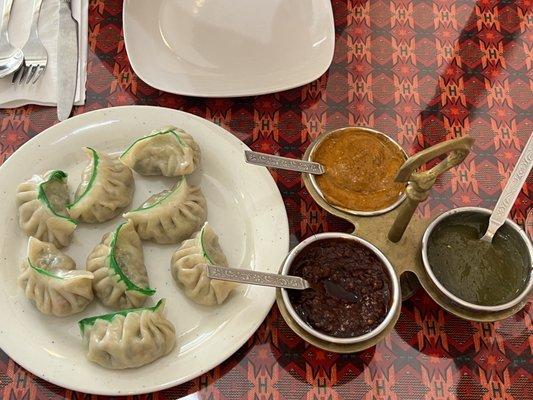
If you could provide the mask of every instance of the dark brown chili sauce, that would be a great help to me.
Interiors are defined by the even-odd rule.
[[[306,290],[288,290],[289,298],[297,314],[308,324],[316,330],[331,336],[342,338],[360,336],[373,330],[383,321],[391,303],[391,281],[385,266],[374,252],[362,245],[352,240],[337,238],[314,241],[298,253],[291,265],[289,274],[304,277],[310,284],[311,288]]]

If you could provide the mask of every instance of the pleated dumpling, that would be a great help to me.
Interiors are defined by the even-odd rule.
[[[16,198],[19,211],[19,224],[22,230],[28,235],[44,241],[50,242],[59,247],[67,246],[71,242],[71,237],[77,225],[76,221],[69,217],[66,208],[70,201],[67,183],[67,174],[62,171],[56,170],[40,175],[36,175],[19,185]]]
[[[120,156],[120,160],[126,165],[140,174],[145,175],[163,175],[168,177],[172,177],[190,174],[195,170],[200,161],[201,154],[199,146],[189,134],[184,130],[171,126],[153,132],[150,134],[137,140]]]
[[[115,217],[121,213],[122,209],[128,206],[131,202],[134,190],[134,183],[132,171],[117,158],[102,152],[98,152],[91,148],[87,147],[83,149],[91,160],[82,173],[81,182],[75,194],[75,202],[68,206],[71,217],[81,221],[90,223],[105,222]]]
[[[84,344],[87,348],[86,358],[106,368],[117,369],[136,368],[152,362],[168,354],[175,347],[175,329],[173,325],[164,315],[165,300],[161,300],[153,307],[122,310],[114,313],[87,318],[80,321],[79,325]]]
[[[82,311],[93,299],[92,283],[93,274],[89,272],[75,269],[75,262],[67,255],[58,250],[53,244],[41,241],[31,236],[28,245],[27,256],[21,266],[21,273],[18,279],[18,284],[25,292],[26,297],[34,302],[38,310],[45,314],[50,314],[61,317],[71,315]]]
[[[131,308],[141,307],[145,302],[147,298],[155,293],[154,289],[149,288],[149,282],[144,260],[142,245],[141,241],[132,223],[129,221],[120,225],[112,232],[105,234],[101,241],[88,256],[86,269],[94,274],[93,287],[96,297],[105,305],[114,309]]]
[[[171,272],[176,282],[183,288],[186,295],[195,302],[204,305],[213,305],[222,303],[236,286],[236,284],[231,282],[216,280],[207,277],[206,271],[203,265],[208,264],[228,267],[227,260],[219,244],[218,237],[212,228],[206,223],[191,239],[184,241],[180,247],[174,253],[171,260]]]
[[[151,240],[160,244],[179,243],[188,237],[202,226],[207,216],[207,208],[206,201],[199,187],[189,185],[185,177],[181,177],[172,189],[163,191],[150,197],[143,205],[136,209],[122,215],[133,222],[142,240]]]

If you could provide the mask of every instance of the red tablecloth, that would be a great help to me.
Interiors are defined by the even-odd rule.
[[[149,104],[185,110],[218,123],[256,150],[299,158],[311,140],[321,132],[348,125],[370,126],[389,134],[410,153],[446,139],[469,133],[476,138],[475,148],[464,164],[445,175],[435,186],[429,201],[419,207],[419,212],[428,217],[454,206],[493,206],[532,130],[533,5],[530,0],[517,1],[463,0],[410,0],[333,1],[336,31],[336,48],[333,63],[326,75],[303,87],[272,95],[231,99],[202,99],[172,95],[150,88],[135,75],[128,61],[122,34],[122,1],[90,0],[90,18],[87,105],[75,109],[76,114],[107,107],[132,104]],[[473,323],[446,313],[421,290],[410,300],[405,302],[395,331],[376,347],[350,356],[330,353],[306,344],[287,327],[275,306],[257,332],[233,357],[213,370],[181,386],[153,394],[150,398],[175,398],[197,392],[200,398],[235,399],[533,399],[532,318],[531,302],[516,315],[498,323]],[[350,225],[318,208],[305,189],[298,174],[280,171],[272,172],[285,201],[293,243],[318,231],[350,231]],[[29,106],[0,112],[0,162],[6,160],[21,144],[57,122],[55,108]],[[50,384],[25,371],[0,351],[0,397],[6,399],[85,398],[81,395]],[[529,178],[511,214],[522,225],[532,205],[533,182]]]

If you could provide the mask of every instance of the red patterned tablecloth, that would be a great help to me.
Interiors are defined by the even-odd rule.
[[[90,0],[87,104],[74,110],[76,114],[107,107],[132,104],[148,104],[185,110],[218,123],[256,150],[299,158],[311,140],[322,132],[347,125],[373,126],[393,137],[411,153],[435,143],[469,133],[476,138],[474,149],[466,162],[439,180],[429,201],[419,207],[419,212],[428,217],[451,207],[470,205],[492,207],[532,130],[533,89],[533,3],[529,0],[514,1],[468,0],[333,0],[336,32],[336,48],[333,63],[328,72],[314,82],[300,88],[276,94],[236,99],[205,99],[177,96],[156,90],[143,83],[130,68],[122,34],[121,0]],[[305,343],[287,327],[275,306],[254,336],[226,362],[189,383],[145,397],[172,399],[190,394],[212,399],[533,399],[533,334],[531,302],[515,316],[496,323],[467,322],[445,312],[421,290],[402,306],[402,314],[393,333],[377,346],[357,354],[341,355],[323,351]],[[274,177],[283,196],[289,218],[292,244],[318,231],[350,231],[350,225],[324,212],[312,201],[297,173],[274,171]],[[56,122],[56,108],[29,106],[0,112],[0,164],[21,145]],[[86,398],[90,397],[51,385],[24,370],[0,351],[0,399]],[[532,209],[531,176],[515,205],[512,217],[524,226],[528,210]]]

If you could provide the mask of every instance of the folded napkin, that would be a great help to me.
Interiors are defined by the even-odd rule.
[[[51,105],[57,105],[57,45],[59,25],[59,0],[43,0],[38,26],[40,38],[48,54],[48,63],[46,69],[35,85],[11,85],[11,75],[0,80],[0,108],[13,108],[28,104]],[[75,100],[76,105],[85,104],[85,93],[88,35],[88,0],[72,0],[73,17],[78,21],[78,37],[79,45],[78,76]],[[30,28],[33,0],[14,0],[9,27],[9,37],[12,44],[21,48],[25,43],[28,37]],[[0,0],[0,7],[3,7],[3,0]]]

